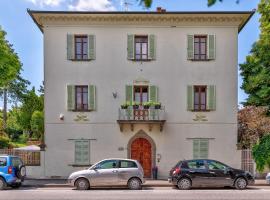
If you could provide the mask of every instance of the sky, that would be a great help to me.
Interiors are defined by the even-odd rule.
[[[23,64],[23,77],[31,82],[31,87],[34,86],[37,90],[42,83],[43,79],[43,35],[27,13],[27,8],[34,10],[61,10],[106,11],[125,11],[124,1],[128,2],[128,11],[141,11],[146,10],[141,6],[139,6],[138,1],[134,0],[0,0],[0,25],[7,33],[7,39],[13,46]],[[207,0],[154,0],[152,7],[148,10],[152,11],[156,10],[156,7],[160,6],[164,8],[168,11],[250,11],[257,8],[259,0],[241,0],[237,5],[236,0],[224,0],[211,7],[207,7]],[[252,44],[259,38],[259,15],[257,12],[251,19],[239,35],[238,48],[238,64],[245,62],[245,57],[249,54]],[[242,81],[239,71],[238,82],[238,102],[239,104],[245,100],[247,96],[240,88]],[[2,104],[0,99],[0,109]]]

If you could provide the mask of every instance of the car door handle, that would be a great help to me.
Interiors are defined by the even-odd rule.
[[[195,171],[191,171],[193,170],[189,171],[191,173],[195,173]]]
[[[116,173],[118,172],[118,170],[114,170],[111,172]]]
[[[208,172],[211,174],[215,175],[217,173],[213,172]]]

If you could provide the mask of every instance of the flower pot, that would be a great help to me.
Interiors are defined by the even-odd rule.
[[[161,105],[155,105],[155,109],[161,109]]]
[[[149,109],[149,105],[144,105],[143,108],[145,109]]]
[[[139,105],[133,105],[133,109],[139,109]]]

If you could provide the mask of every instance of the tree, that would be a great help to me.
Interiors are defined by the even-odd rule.
[[[264,168],[267,167],[270,169],[270,134],[266,134],[268,135],[263,136],[260,140],[252,149],[252,154],[254,159],[256,163],[256,167],[259,172],[263,172]]]
[[[0,26],[0,78],[0,90],[2,91],[2,95],[4,100],[3,115],[3,127],[6,128],[7,112],[7,100],[8,90],[10,85],[19,75],[22,65],[17,55],[12,47],[12,46],[5,38],[6,34],[5,30],[4,32]]]
[[[248,95],[247,101],[243,103],[246,105],[266,106],[270,106],[270,44],[270,0],[261,0],[258,7],[258,11],[261,15],[260,22],[260,27],[261,33],[259,37],[259,40],[254,43],[251,50],[250,55],[247,56],[245,63],[241,64],[240,65],[241,74],[243,78],[243,83],[241,87]]]
[[[7,125],[7,104],[9,103],[13,103],[17,104],[17,102],[22,100],[23,95],[27,92],[27,86],[31,83],[28,81],[21,77],[20,73],[18,73],[17,77],[3,88],[2,90],[0,87],[0,96],[3,97],[3,125],[5,129]]]
[[[44,113],[41,111],[34,111],[31,118],[31,130],[33,131],[35,138],[40,139],[43,141],[44,129]]]
[[[140,5],[142,5],[147,8],[150,8],[152,6],[153,0],[136,0],[140,2]],[[209,7],[215,4],[219,1],[220,2],[224,1],[222,0],[207,0],[207,4]],[[239,3],[240,0],[236,0],[236,3]]]
[[[266,107],[265,107],[248,106],[238,111],[238,146],[242,148],[242,149],[246,149],[250,148],[255,144],[257,143],[259,139],[263,137],[266,133],[270,132],[270,117],[267,116],[268,108]]]
[[[32,90],[28,91],[27,93],[23,95],[22,102],[22,104],[20,108],[20,112],[18,114],[17,119],[18,123],[22,128],[25,132],[29,133],[33,132],[31,130],[31,120],[32,116],[35,111],[43,111],[44,105],[43,98],[44,100],[43,95],[39,96],[36,94],[35,89],[33,86]]]

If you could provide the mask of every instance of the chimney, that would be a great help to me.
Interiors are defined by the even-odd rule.
[[[156,10],[159,14],[160,13],[162,12],[162,7],[157,7]]]

